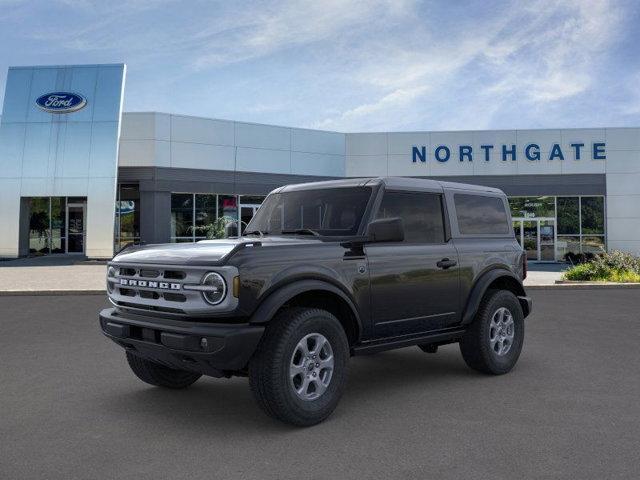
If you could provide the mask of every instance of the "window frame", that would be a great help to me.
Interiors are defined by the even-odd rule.
[[[432,246],[445,245],[451,240],[450,225],[445,196],[443,190],[429,189],[403,188],[395,187],[393,188],[384,188],[380,189],[379,197],[376,199],[375,204],[372,209],[370,219],[366,226],[377,219],[385,196],[387,193],[411,195],[411,194],[424,195],[431,195],[439,197],[440,201],[440,212],[442,217],[443,237],[443,241],[435,243],[433,242],[410,242],[406,240],[399,242],[393,242],[399,245],[413,246],[420,245]]]
[[[603,239],[603,245],[604,251],[608,251],[608,245],[607,212],[608,204],[606,195],[600,194],[582,194],[578,195],[564,194],[553,195],[555,199],[555,209],[553,218],[555,219],[556,227],[555,236],[554,240],[556,245],[556,253],[558,253],[557,240],[568,237],[578,237],[579,241],[579,249],[576,253],[584,253],[583,242],[583,237],[598,237]],[[603,233],[599,234],[595,233],[593,234],[582,232],[582,204],[583,198],[591,198],[593,197],[601,198],[603,202]],[[576,198],[578,201],[578,229],[577,233],[565,234],[558,233],[558,199],[562,198]],[[520,217],[511,215],[513,221],[526,220],[530,218]],[[525,195],[510,195],[507,199],[515,198],[532,197]],[[531,219],[548,218],[546,217],[531,217]],[[542,195],[546,197],[551,195]]]
[[[247,195],[222,193],[198,192],[171,191],[169,196],[178,195],[191,195],[192,199],[191,216],[192,227],[191,228],[191,235],[187,236],[169,236],[169,243],[194,243],[206,239],[206,236],[196,233],[195,227],[196,225],[196,213],[197,209],[196,204],[198,195],[214,195],[216,200],[215,205],[215,219],[220,218],[220,197],[234,197],[236,202],[236,217],[235,222],[240,222],[240,216],[241,198]]]
[[[126,245],[130,243],[140,243],[142,238],[141,228],[142,224],[141,219],[142,212],[141,207],[141,200],[140,187],[139,183],[131,182],[117,183],[114,222],[114,251],[119,251]],[[138,195],[136,208],[138,217],[138,235],[131,237],[124,237],[122,234],[122,227],[121,218],[119,217],[122,198],[121,197],[121,191],[123,187],[127,188],[134,187],[137,189]],[[123,243],[123,239],[127,239],[126,243]]]

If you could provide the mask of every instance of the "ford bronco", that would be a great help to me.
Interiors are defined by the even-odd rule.
[[[465,362],[473,369],[488,374],[505,374],[514,367],[523,346],[525,318],[533,306],[523,287],[527,258],[513,235],[507,197],[498,189],[423,179],[389,177],[330,181],[284,186],[270,193],[240,237],[183,244],[133,246],[118,253],[108,265],[107,280],[108,295],[113,307],[99,312],[101,329],[106,336],[125,349],[127,361],[134,374],[148,384],[175,389],[188,387],[204,375],[215,377],[247,376],[256,401],[268,415],[290,424],[306,426],[321,422],[333,412],[346,385],[349,357],[413,345],[432,354],[442,345],[458,343]]]

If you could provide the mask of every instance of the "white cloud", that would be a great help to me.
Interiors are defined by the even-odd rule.
[[[372,103],[365,103],[339,114],[337,118],[331,118],[316,122],[312,126],[313,128],[326,129],[333,129],[340,124],[349,124],[354,121],[357,122],[362,118],[383,115],[390,110],[408,106],[414,100],[418,98],[425,93],[428,88],[427,86],[420,86],[411,88],[402,88],[395,90]]]
[[[640,91],[637,86],[640,85],[640,71],[636,71],[622,79],[623,86],[622,89],[623,94],[622,95],[624,99],[618,106],[618,110],[621,115],[630,116],[635,116],[640,115]]]
[[[594,59],[613,42],[622,16],[620,9],[610,0],[570,1],[539,0],[522,7],[514,6],[500,11],[500,15],[480,22],[472,19],[456,27],[462,33],[431,45],[425,42],[408,50],[405,38],[400,39],[378,58],[374,58],[357,73],[358,82],[368,84],[375,97],[316,123],[325,127],[349,130],[358,129],[364,126],[383,128],[385,119],[398,117],[407,108],[406,96],[394,93],[406,91],[418,92],[411,100],[420,99],[421,106],[428,115],[430,102],[440,107],[442,98],[450,98],[451,110],[445,121],[446,125],[456,124],[457,109],[462,111],[458,128],[488,128],[492,118],[486,112],[499,112],[499,104],[518,102],[525,108],[526,103],[536,106],[569,98],[585,92],[591,87],[594,73]],[[457,104],[453,86],[466,83],[474,89],[476,110],[480,112],[470,124],[469,105],[453,108]],[[415,32],[428,38],[430,32],[438,28],[438,24],[430,24],[427,31]],[[372,111],[387,113],[372,124],[370,117]]]
[[[142,72],[145,81],[155,77],[153,84],[137,86],[138,98],[162,97],[162,89],[190,84],[177,108],[188,106],[194,114],[205,115],[223,111],[234,117],[246,115],[248,120],[295,124],[347,131],[413,128],[489,128],[506,113],[534,111],[589,94],[602,74],[598,68],[622,29],[625,5],[616,0],[536,0],[514,4],[442,2],[431,0],[306,0],[181,2],[172,0],[99,1],[95,0],[58,0],[74,12],[67,25],[45,23],[17,31],[16,36],[38,43],[43,57],[52,52],[68,58],[123,59],[131,66],[130,85],[135,81],[134,71]],[[33,2],[21,2],[20,9],[39,9]],[[202,98],[201,104],[192,105],[196,90]],[[226,89],[233,90],[236,96],[219,94]],[[2,6],[14,0],[0,0]]]
[[[535,5],[534,13],[528,15],[528,22],[517,30],[490,45],[486,57],[496,65],[500,74],[500,79],[487,89],[493,94],[510,95],[518,94],[532,102],[551,102],[584,92],[590,86],[593,67],[593,57],[609,45],[615,35],[616,25],[621,19],[620,11],[608,0],[596,0],[588,1],[577,0],[568,2],[540,1]]]
[[[268,3],[263,11],[256,13],[254,9],[246,12],[235,12],[234,18],[201,30],[195,36],[203,45],[205,52],[196,56],[194,63],[197,67],[202,68],[227,64],[265,56],[280,50],[322,41],[334,43],[336,36],[348,35],[350,30],[369,26],[383,15],[392,17],[402,15],[412,2],[388,0],[324,0],[320,2],[311,0],[298,1],[293,0]]]

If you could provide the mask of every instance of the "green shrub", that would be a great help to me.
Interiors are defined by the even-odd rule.
[[[567,270],[564,274],[565,280],[592,281],[598,281],[621,282],[625,283],[634,282],[640,282],[640,258],[627,253],[615,251],[598,255],[588,262],[576,265]]]
[[[600,254],[595,257],[592,262],[602,268],[607,268],[613,270],[634,272],[640,274],[640,257],[637,257],[631,254],[619,251],[612,251],[612,252]]]
[[[201,226],[191,227],[189,229],[201,235],[203,234],[208,239],[223,239],[227,237],[227,229],[228,225],[233,223],[236,221],[232,218],[227,216],[223,216],[216,219],[213,223]]]
[[[617,271],[613,270],[609,281],[615,282],[626,283],[640,283],[640,274],[635,272],[625,271]]]
[[[581,281],[590,280],[593,278],[593,274],[591,265],[586,263],[582,263],[572,267],[563,273],[566,280]]]

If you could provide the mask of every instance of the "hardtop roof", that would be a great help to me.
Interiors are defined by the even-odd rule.
[[[376,177],[352,178],[314,182],[286,185],[273,191],[276,192],[283,192],[329,188],[353,187],[372,186],[382,184],[391,188],[445,190],[458,190],[462,191],[490,193],[504,195],[500,189],[479,185],[443,181],[424,178],[402,177],[386,176],[388,177]]]

